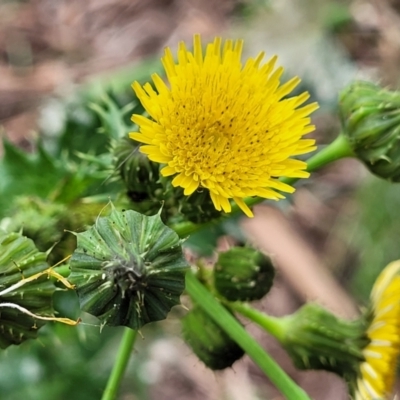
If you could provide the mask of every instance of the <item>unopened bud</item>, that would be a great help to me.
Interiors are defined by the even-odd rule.
[[[372,83],[363,81],[356,81],[347,87],[341,92],[339,105],[343,131],[357,157],[362,160],[371,172],[382,178],[395,182],[400,182],[400,92],[386,90]]]
[[[251,301],[260,299],[266,295],[272,286],[275,274],[275,270],[269,257],[254,249],[242,247],[234,247],[220,254],[214,270],[214,283],[216,288],[220,294],[230,301]]]
[[[196,305],[192,310],[190,310],[182,320],[182,326],[183,336],[185,340],[200,360],[209,368],[213,370],[220,370],[230,367],[233,363],[244,355],[244,350],[235,343],[208,315],[208,314]]]

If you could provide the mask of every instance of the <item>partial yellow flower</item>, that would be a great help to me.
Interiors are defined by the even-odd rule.
[[[397,364],[400,352],[400,260],[389,264],[381,273],[376,282],[371,293],[371,300],[373,308],[372,313],[372,321],[367,331],[367,335],[370,342],[363,350],[365,360],[360,366],[360,374],[355,393],[355,400],[366,400],[389,399],[392,392],[397,368]]]
[[[131,138],[145,144],[140,148],[151,160],[165,165],[161,170],[162,176],[175,176],[171,184],[184,188],[184,194],[189,196],[199,188],[208,189],[212,201],[217,210],[231,211],[230,199],[234,200],[247,216],[254,216],[244,201],[244,197],[255,196],[277,200],[284,197],[279,191],[292,193],[294,188],[279,181],[279,177],[305,178],[309,176],[306,163],[291,157],[310,152],[315,149],[315,140],[302,138],[314,130],[309,115],[319,107],[316,103],[304,105],[310,95],[306,92],[290,98],[285,97],[299,84],[300,79],[296,76],[281,86],[280,79],[283,72],[283,67],[275,68],[276,55],[263,64],[264,53],[249,59],[242,66],[241,57],[243,41],[222,40],[218,37],[208,45],[203,55],[200,35],[194,35],[194,52],[188,51],[184,43],[180,43],[176,63],[170,48],[166,48],[162,61],[168,80],[169,86],[156,74],[151,75],[156,91],[149,82],[142,86],[137,82],[133,82],[133,88],[149,116],[133,115],[132,119],[140,128],[140,132],[129,133]]]

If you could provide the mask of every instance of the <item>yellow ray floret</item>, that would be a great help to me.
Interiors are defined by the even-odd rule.
[[[391,263],[386,267],[380,275],[373,288],[371,295],[371,299],[373,307],[373,318],[367,332],[370,342],[363,350],[365,361],[361,364],[360,371],[360,376],[357,383],[357,388],[355,396],[355,400],[364,400],[389,399],[392,391],[396,374],[396,368],[398,359],[400,352],[400,260]]]
[[[253,215],[243,199],[250,196],[257,196],[277,200],[285,197],[277,191],[294,192],[293,188],[278,181],[279,177],[305,178],[309,175],[306,171],[307,163],[291,158],[316,149],[314,140],[302,138],[315,129],[308,116],[319,107],[314,103],[302,106],[310,98],[307,92],[290,98],[286,97],[299,83],[300,79],[296,77],[281,85],[280,78],[283,72],[283,67],[275,68],[276,56],[263,64],[264,53],[249,59],[242,66],[241,57],[243,41],[222,40],[218,38],[208,45],[203,55],[200,36],[195,34],[193,52],[188,50],[183,42],[179,45],[177,62],[168,47],[162,61],[168,80],[168,86],[156,73],[152,77],[155,89],[148,83],[144,85],[134,82],[133,89],[148,113],[149,118],[133,114],[132,120],[140,127],[140,132],[132,132],[129,137],[145,144],[140,148],[151,160],[166,165],[161,171],[163,176],[175,176],[171,184],[184,188],[184,194],[188,196],[199,188],[207,188],[217,210],[231,211],[230,198],[249,216]]]

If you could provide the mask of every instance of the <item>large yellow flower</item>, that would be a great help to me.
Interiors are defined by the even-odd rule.
[[[184,195],[190,195],[199,188],[207,188],[217,210],[231,211],[230,198],[249,216],[253,215],[243,199],[249,196],[256,196],[277,200],[284,197],[279,191],[292,193],[294,188],[279,181],[279,177],[307,178],[306,163],[291,157],[315,150],[315,140],[302,138],[315,129],[308,116],[319,107],[314,103],[302,106],[310,96],[307,92],[290,98],[285,98],[301,81],[297,76],[280,86],[280,78],[283,72],[283,67],[275,68],[276,56],[262,65],[264,53],[260,53],[255,59],[251,58],[242,66],[241,57],[243,41],[226,40],[223,44],[221,38],[216,38],[207,48],[203,56],[200,35],[194,35],[194,52],[187,50],[184,43],[180,43],[177,62],[175,62],[171,50],[167,47],[162,61],[169,82],[169,86],[156,74],[152,75],[156,92],[149,82],[142,86],[134,81],[133,88],[150,117],[135,115],[131,118],[140,128],[140,133],[131,133],[129,137],[147,145],[141,146],[141,150],[151,160],[165,165],[161,171],[163,176],[175,176],[171,184],[184,188]]]
[[[355,400],[367,400],[388,399],[392,391],[395,378],[398,359],[400,352],[400,260],[391,263],[384,269],[375,284],[371,293],[371,299],[373,307],[372,314],[372,321],[367,331],[367,336],[371,342],[362,350],[365,360],[360,367],[360,376],[357,382],[357,386],[355,396]]]

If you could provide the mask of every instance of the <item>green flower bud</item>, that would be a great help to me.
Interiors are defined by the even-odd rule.
[[[179,298],[185,287],[185,273],[188,265],[182,254],[181,241],[175,232],[163,224],[159,214],[149,217],[133,211],[117,212],[112,205],[110,216],[98,218],[95,225],[85,232],[77,233],[77,247],[70,261],[71,272],[70,281],[75,284],[79,298],[81,309],[99,318],[103,325],[117,326],[122,324],[136,330],[147,323],[164,319],[172,306],[179,304]]]
[[[38,251],[33,242],[19,233],[8,233],[0,232],[0,348],[5,348],[12,344],[19,344],[29,338],[36,338],[38,329],[50,320],[63,322],[69,324],[75,324],[75,322],[64,318],[55,318],[53,314],[52,297],[56,288],[53,281],[48,278],[53,275],[68,287],[73,288],[69,283],[50,268],[46,261],[47,254]]]
[[[363,349],[369,342],[366,332],[368,322],[366,318],[350,321],[341,319],[316,304],[307,304],[294,314],[284,318],[285,328],[280,341],[287,351],[299,369],[321,369],[333,372],[344,378],[349,382],[353,382],[357,380],[360,363],[364,360]]]
[[[371,172],[382,178],[395,182],[400,182],[400,92],[385,90],[371,82],[357,81],[344,89],[340,95],[340,113],[344,134],[357,157],[362,160]]]
[[[251,301],[260,299],[267,294],[272,286],[275,274],[275,270],[269,257],[254,249],[242,247],[234,247],[225,252],[220,254],[217,262],[214,268],[214,285],[220,294],[230,301]]]
[[[194,223],[204,223],[220,217],[222,212],[216,210],[215,207],[210,198],[210,196],[207,190],[198,190],[189,196],[185,196],[183,193],[183,189],[179,188],[175,188],[175,192],[179,193],[180,205],[180,212],[184,215],[185,219]]]
[[[112,151],[115,168],[126,187],[128,196],[134,203],[139,203],[146,201],[157,202],[157,212],[160,207],[159,198],[159,192],[164,190],[159,178],[159,165],[149,160],[147,156],[138,151],[138,146],[136,142],[129,138],[125,137],[114,143]]]
[[[235,343],[200,307],[196,306],[186,314],[182,321],[182,330],[184,339],[192,349],[199,359],[209,368],[213,370],[220,370],[232,366],[233,363],[244,355],[244,350]]]

